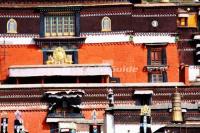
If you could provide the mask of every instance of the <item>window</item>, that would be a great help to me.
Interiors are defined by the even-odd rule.
[[[197,26],[197,14],[194,12],[186,12],[188,13],[184,13],[180,14],[182,13],[178,14],[177,26],[178,25],[180,27],[191,27],[196,28]]]
[[[167,72],[166,71],[160,72],[162,71],[152,71],[154,72],[149,72],[149,77],[148,75],[149,82],[154,83],[168,82],[167,81]]]
[[[102,31],[111,31],[111,19],[108,17],[104,17],[102,20],[102,24],[101,22],[102,27]]]
[[[68,15],[70,16],[46,16],[45,19],[45,36],[74,36],[75,34],[75,17],[72,15]]]
[[[89,125],[89,133],[101,133],[101,125]]]
[[[179,17],[178,20],[178,26],[184,26],[182,27],[187,26],[188,26],[187,22],[188,18],[186,17]]]
[[[9,19],[9,21],[7,23],[7,33],[17,33],[17,22],[13,19]]]
[[[160,48],[153,48],[151,52],[151,65],[158,65],[162,64],[162,57],[161,52],[162,54],[162,49]]]
[[[3,112],[2,115],[3,117],[1,119],[1,133],[8,133],[8,121],[7,114]],[[4,116],[5,115],[7,116]]]
[[[152,82],[155,83],[163,82],[163,75],[161,74],[152,74]]]
[[[136,99],[136,105],[151,105],[152,101],[152,95],[148,94],[143,94],[139,95],[135,95]]]
[[[166,55],[166,48],[164,47],[149,47],[148,49],[148,53],[147,57],[148,55],[147,59],[148,59],[147,61],[148,65],[155,66],[165,65],[167,64]]]

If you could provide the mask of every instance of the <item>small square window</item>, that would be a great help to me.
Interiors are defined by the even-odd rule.
[[[148,94],[143,94],[139,95],[135,95],[136,99],[136,105],[151,105],[152,103],[152,95]]]
[[[154,83],[158,83],[163,82],[163,74],[152,74],[152,82]]]

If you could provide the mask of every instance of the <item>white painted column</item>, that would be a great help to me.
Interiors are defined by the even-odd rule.
[[[105,121],[104,132],[107,133],[115,133],[114,124],[114,116],[108,112],[107,111]]]

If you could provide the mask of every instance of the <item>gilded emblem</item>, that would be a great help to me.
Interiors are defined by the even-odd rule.
[[[65,50],[61,47],[57,47],[53,52],[53,56],[51,55],[49,56],[47,61],[46,64],[72,64],[72,59],[71,59],[68,57],[67,56]]]
[[[151,110],[149,106],[145,105],[141,108],[141,115],[148,116],[152,115],[151,114]]]

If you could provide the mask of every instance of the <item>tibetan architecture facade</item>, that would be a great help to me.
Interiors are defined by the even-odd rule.
[[[199,37],[198,33],[199,25],[198,16],[199,9],[198,4],[155,3],[141,3],[141,1],[115,0],[73,0],[45,1],[35,0],[31,1],[21,0],[11,0],[7,1],[3,0],[0,5],[0,93],[1,133],[13,132],[16,133],[22,132],[37,133],[112,133],[140,133],[140,110],[142,106],[147,105],[151,108],[151,130],[153,132],[169,132],[176,131],[180,132],[180,125],[184,126],[184,131],[193,132],[198,132],[200,129],[198,125],[200,121],[199,105],[200,99],[199,94],[200,84],[198,84],[200,71],[198,64]],[[172,94],[179,92],[182,97],[182,102],[179,108],[181,120],[178,125],[171,117],[175,110],[172,105]]]

